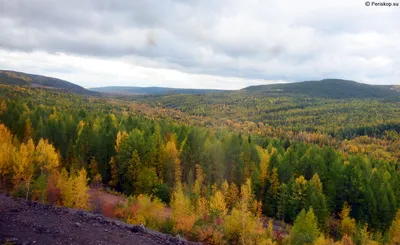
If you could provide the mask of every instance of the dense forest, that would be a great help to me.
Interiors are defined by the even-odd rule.
[[[132,97],[122,98],[128,100],[134,100],[154,106],[171,108],[179,110],[191,115],[206,117],[222,120],[235,120],[239,122],[248,121],[254,123],[260,123],[288,131],[324,133],[339,139],[349,139],[363,135],[381,137],[384,131],[393,129],[399,131],[400,97],[394,98],[389,97],[375,98],[368,97],[360,98],[355,97],[343,99],[315,97],[302,94],[290,93],[235,91],[236,92],[199,95],[187,95],[181,94],[177,95],[155,96],[138,98]]]
[[[345,100],[295,95],[261,94],[246,92],[235,92],[201,95],[173,95],[139,98],[116,98],[86,97],[62,91],[14,86],[0,85],[0,167],[1,187],[17,196],[78,208],[90,209],[87,191],[90,185],[101,185],[130,197],[127,203],[112,210],[113,215],[131,223],[140,223],[163,232],[183,235],[189,239],[216,244],[400,244],[400,232],[400,102],[396,99],[359,98]],[[171,211],[170,218],[162,214],[167,206]],[[273,222],[279,222],[281,229],[274,229]],[[270,220],[264,229],[265,217],[274,218]]]

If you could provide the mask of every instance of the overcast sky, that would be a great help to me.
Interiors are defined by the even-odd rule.
[[[400,6],[365,6],[365,0],[340,0],[330,1],[308,0],[98,0],[0,0],[0,69],[8,69],[56,77],[87,87],[110,86],[166,86],[170,87],[236,89],[251,85],[330,78],[344,78],[372,84],[400,84]]]

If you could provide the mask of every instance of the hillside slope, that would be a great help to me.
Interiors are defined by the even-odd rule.
[[[224,90],[208,89],[187,89],[179,88],[157,87],[145,87],[125,86],[110,86],[106,87],[91,88],[89,90],[104,93],[114,94],[129,95],[155,95],[178,94],[200,94],[211,93],[224,92]]]
[[[243,89],[243,91],[252,92],[291,94],[302,94],[317,97],[335,98],[339,99],[344,98],[391,98],[400,96],[400,93],[388,86],[370,85],[348,80],[334,79],[326,79],[318,81],[307,81],[295,83],[252,86]]]
[[[6,195],[0,193],[0,244],[39,244],[43,245],[64,244],[82,244],[89,245],[100,244],[104,245],[109,244],[141,244],[145,245],[168,244],[196,244],[188,242],[181,238],[174,237],[147,229],[142,226],[135,226],[127,224],[117,220],[106,218],[101,215],[94,214],[79,210],[41,204],[37,202],[27,202],[21,199],[13,199]]]
[[[97,95],[98,93],[86,89],[78,85],[60,79],[38,75],[22,73],[23,72],[10,71],[4,70],[0,70],[0,84],[15,85],[33,87],[42,87],[52,89],[59,89],[74,93],[85,95]]]

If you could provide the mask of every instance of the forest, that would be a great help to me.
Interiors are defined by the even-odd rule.
[[[303,95],[264,95],[247,92],[238,92],[200,95],[170,95],[138,98],[126,97],[89,97],[59,90],[0,85],[0,178],[1,189],[23,198],[89,210],[96,209],[90,203],[87,190],[93,186],[103,186],[110,192],[126,196],[127,202],[116,207],[103,207],[101,212],[134,224],[142,223],[147,227],[175,235],[179,234],[190,240],[213,244],[400,244],[400,102],[395,99],[363,98],[345,99],[320,98]],[[170,209],[170,215],[165,215],[165,209]]]
[[[198,95],[188,95],[180,94],[161,96],[125,97],[124,100],[132,100],[148,104],[152,106],[177,109],[190,115],[208,117],[225,121],[235,119],[240,122],[249,121],[255,123],[261,122],[265,125],[269,125],[276,128],[298,132],[313,132],[324,133],[340,139],[350,139],[356,136],[382,136],[383,132],[390,129],[399,131],[400,97],[396,98],[387,97],[377,98],[359,98],[355,97],[343,99],[316,97],[293,93],[260,92],[236,91],[235,92]]]

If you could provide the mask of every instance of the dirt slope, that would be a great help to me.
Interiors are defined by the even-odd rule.
[[[21,199],[14,199],[4,194],[0,194],[0,243],[2,244],[8,241],[12,244],[82,244],[86,245],[97,244],[101,245],[106,244],[141,244],[145,245],[166,244],[190,244],[183,239],[174,237],[147,229],[142,226],[135,226],[127,224],[117,220],[106,218],[104,216],[90,213],[79,210],[65,208],[52,205],[45,205],[35,202],[27,202]]]

